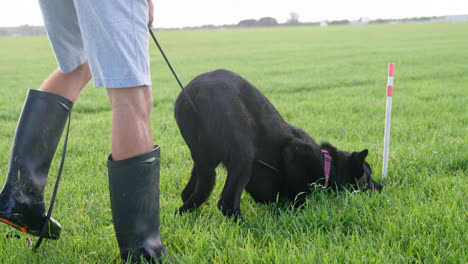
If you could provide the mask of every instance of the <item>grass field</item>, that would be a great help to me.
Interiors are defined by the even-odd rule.
[[[198,74],[220,68],[226,68],[239,73],[249,80],[267,96],[287,121],[305,130],[317,141],[328,141],[346,151],[370,149],[368,161],[373,168],[375,179],[385,185],[382,193],[317,191],[310,195],[303,210],[290,210],[286,207],[256,204],[247,194],[243,195],[241,206],[246,224],[237,224],[222,216],[216,205],[226,174],[223,168],[218,168],[218,183],[208,203],[195,212],[178,216],[173,214],[181,204],[180,193],[188,180],[192,164],[189,151],[178,131],[173,115],[173,105],[180,90],[156,48],[151,44],[154,104],[153,119],[153,138],[162,148],[161,175],[161,234],[168,251],[165,262],[170,263],[468,263],[468,99],[468,23],[430,23],[418,24],[320,27],[291,27],[190,31],[171,31],[157,33],[159,39],[183,83],[187,83]],[[11,228],[0,224],[0,263],[112,263],[120,260],[113,228],[109,203],[106,157],[110,150],[111,112],[105,89],[89,85],[74,107],[69,145],[64,173],[53,217],[64,227],[59,241],[46,241],[37,253],[29,249],[24,235],[21,239],[5,239]],[[36,88],[57,66],[46,37],[2,37],[0,43],[0,178],[3,184],[7,172],[11,143],[27,89]],[[396,62],[388,179],[381,178],[387,69],[388,62]],[[46,202],[50,199],[59,164],[60,146],[52,167],[46,190]]]

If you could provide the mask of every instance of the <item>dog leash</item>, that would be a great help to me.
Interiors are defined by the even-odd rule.
[[[257,162],[279,173],[281,172],[281,171],[273,166],[261,160],[257,160]]]
[[[170,63],[165,54],[161,46],[157,40],[151,28],[149,28],[149,31],[154,41],[162,55],[171,71],[180,87],[186,97],[189,101],[191,105],[191,106],[196,113],[198,113],[198,112],[194,104],[189,95],[184,88],[178,77]]]

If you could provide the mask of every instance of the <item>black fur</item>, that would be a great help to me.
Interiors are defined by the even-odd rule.
[[[190,179],[182,193],[183,205],[179,208],[180,213],[193,210],[205,202],[214,188],[216,178],[215,169],[222,162],[227,169],[228,175],[218,205],[224,215],[240,217],[240,198],[244,189],[258,202],[274,202],[278,198],[302,203],[305,199],[305,195],[297,195],[301,193],[307,194],[310,190],[310,183],[323,183],[324,173],[321,148],[328,150],[332,158],[332,165],[329,186],[359,185],[361,189],[382,189],[381,185],[372,180],[370,166],[365,160],[368,150],[351,153],[339,150],[326,142],[320,146],[304,131],[286,122],[266,97],[256,88],[238,74],[225,70],[218,70],[200,75],[191,81],[185,88],[196,108],[195,112],[185,94],[180,94],[175,103],[175,117],[181,133],[190,150],[194,163]]]

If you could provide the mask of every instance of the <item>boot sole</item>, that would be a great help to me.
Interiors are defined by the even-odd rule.
[[[15,223],[8,219],[0,217],[0,221],[9,225],[16,229],[17,229],[27,234],[39,237],[41,232],[37,230],[30,230],[25,226],[23,227]],[[60,232],[58,235],[54,236],[48,235],[51,233],[47,232],[44,236],[44,238],[49,239],[58,240],[60,236]]]

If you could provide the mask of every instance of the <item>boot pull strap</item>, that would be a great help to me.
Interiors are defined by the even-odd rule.
[[[67,145],[69,133],[71,117],[71,109],[67,106],[66,105],[59,102],[56,103],[58,103],[68,111],[68,121],[66,133],[63,148],[62,156],[60,165],[52,197],[50,203],[45,222],[42,228],[41,233],[39,239],[34,247],[34,250],[38,249],[42,242],[45,235],[48,231],[49,223],[58,191],[59,183],[60,182],[63,168],[66,154]]]

